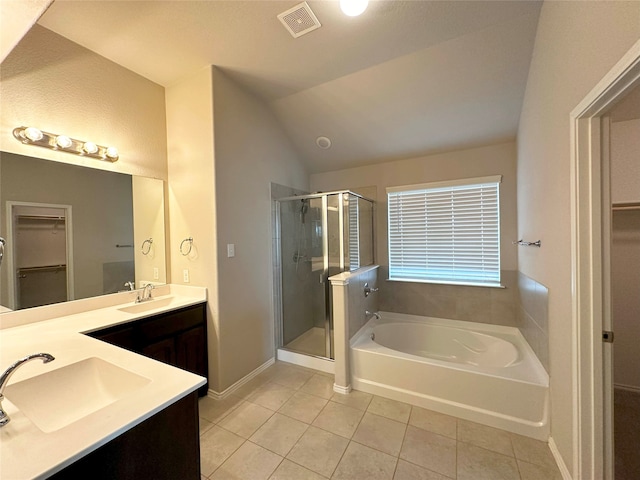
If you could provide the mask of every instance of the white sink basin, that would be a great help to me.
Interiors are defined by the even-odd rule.
[[[176,298],[172,296],[158,299],[155,299],[132,305],[126,307],[118,308],[118,310],[123,312],[130,313],[142,313],[160,308],[166,307],[171,305],[177,302]]]
[[[10,401],[43,432],[48,433],[58,430],[79,420],[119,400],[149,383],[148,379],[96,357],[91,357],[23,381],[8,385],[4,392],[5,397]]]

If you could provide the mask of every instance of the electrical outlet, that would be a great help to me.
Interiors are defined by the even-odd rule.
[[[158,280],[159,278],[159,271],[158,267],[154,267],[153,270],[153,276],[154,280]]]
[[[228,258],[234,257],[235,255],[235,244],[227,244],[227,254]]]
[[[189,271],[188,269],[184,269],[183,272],[183,279],[184,283],[189,283],[190,279],[189,278]]]

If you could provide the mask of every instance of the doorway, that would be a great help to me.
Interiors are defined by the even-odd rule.
[[[627,53],[571,113],[571,154],[572,262],[574,284],[572,324],[574,343],[573,353],[574,429],[574,477],[583,480],[614,479],[614,467],[614,343],[609,342],[613,328],[612,277],[612,229],[614,214],[612,207],[610,140],[611,136],[609,116],[620,102],[640,85],[640,40]]]
[[[7,202],[8,234],[10,240],[7,244],[9,279],[9,290],[10,308],[15,310],[63,302],[73,299],[72,267],[73,263],[71,244],[71,206],[21,202]]]

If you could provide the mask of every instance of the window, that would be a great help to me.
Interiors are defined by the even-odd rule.
[[[388,202],[389,278],[393,280],[488,286],[500,286],[500,246],[499,185],[502,176],[494,176],[445,182],[387,188]]]

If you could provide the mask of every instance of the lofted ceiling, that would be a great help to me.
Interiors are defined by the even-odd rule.
[[[541,5],[540,1],[396,1],[392,0],[372,1],[363,15],[354,18],[343,15],[337,1],[307,1],[323,27],[294,39],[275,16],[300,2],[296,1],[238,1],[232,0],[128,1],[56,0],[37,23],[163,86],[170,86],[208,65],[215,65],[268,104],[311,172],[320,172],[515,139]],[[315,145],[318,135],[331,138],[332,147],[324,150]]]

